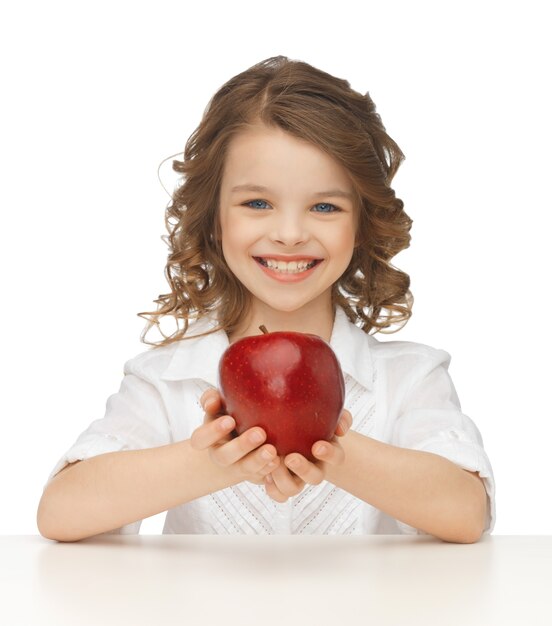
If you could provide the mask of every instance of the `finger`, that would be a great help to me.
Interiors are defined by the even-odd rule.
[[[212,446],[219,442],[227,440],[229,435],[235,427],[235,421],[231,416],[225,415],[206,423],[194,430],[191,436],[190,441],[192,448],[196,450],[203,450]]]
[[[279,490],[274,482],[271,474],[268,474],[264,480],[265,490],[268,496],[274,500],[279,503],[283,503],[287,501],[288,497]]]
[[[254,450],[245,456],[242,461],[242,469],[248,476],[258,476],[261,484],[265,475],[276,469],[280,462],[276,449],[272,444],[266,444]]]
[[[222,407],[222,399],[218,390],[212,388],[208,388],[202,395],[200,399],[200,403],[204,411],[205,411],[211,415],[216,415],[218,411],[220,411]]]
[[[298,495],[302,490],[305,484],[303,480],[298,476],[292,474],[283,462],[270,474],[273,480],[275,485],[280,492],[288,497]]]
[[[332,465],[339,465],[345,460],[345,453],[343,448],[335,436],[331,442],[325,441],[319,441],[314,443],[311,450],[314,457]]]
[[[285,457],[284,461],[285,465],[305,483],[316,485],[320,484],[324,478],[324,474],[321,468],[311,462],[302,455],[298,454],[290,454]]]
[[[225,467],[234,464],[253,450],[259,447],[266,439],[266,433],[261,427],[255,427],[250,429],[214,450],[210,454],[217,464]]]
[[[262,476],[259,474],[251,476],[250,476],[245,480],[248,482],[259,485],[264,485],[265,481],[265,476]]]
[[[335,433],[338,436],[344,436],[352,426],[353,419],[351,414],[348,410],[344,409],[341,414]]]

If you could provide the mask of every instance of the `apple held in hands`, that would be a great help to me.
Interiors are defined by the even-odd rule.
[[[319,440],[332,440],[344,405],[345,389],[343,376],[338,359],[328,343],[316,335],[289,331],[268,332],[262,325],[263,334],[243,338],[230,345],[223,354],[219,363],[219,377],[220,389],[226,412],[235,419],[238,435],[255,425],[263,428],[267,434],[267,443],[273,444],[281,456],[296,451],[312,461],[316,461],[311,452],[312,445]]]

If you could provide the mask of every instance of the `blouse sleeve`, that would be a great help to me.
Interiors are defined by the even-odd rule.
[[[172,440],[167,413],[154,375],[145,371],[137,357],[124,364],[124,375],[118,392],[107,398],[105,417],[93,421],[78,437],[74,443],[60,458],[49,475],[44,489],[55,475],[68,464],[80,460],[85,460],[104,453],[126,450],[150,448],[169,444]],[[141,520],[112,531],[107,534],[134,534],[139,531]]]
[[[392,445],[433,453],[443,456],[468,471],[477,472],[483,480],[487,495],[487,517],[484,532],[491,533],[495,524],[495,483],[491,465],[483,446],[482,436],[474,422],[467,416],[462,413],[459,400],[453,383],[448,371],[451,356],[443,350],[436,350],[434,356],[425,363],[407,393],[394,427]],[[401,532],[409,534],[425,534],[401,522],[398,522]]]

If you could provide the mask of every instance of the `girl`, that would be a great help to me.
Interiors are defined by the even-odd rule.
[[[166,211],[169,252],[166,273],[171,293],[159,296],[157,311],[138,314],[149,321],[141,340],[154,347],[126,362],[120,390],[108,398],[105,417],[92,423],[52,469],[38,508],[37,523],[42,536],[66,542],[105,532],[136,533],[143,518],[168,510],[163,533],[323,533],[327,534],[426,533],[451,542],[474,542],[494,527],[494,478],[477,426],[463,414],[448,371],[449,353],[413,342],[379,341],[372,335],[408,322],[412,306],[409,277],[389,263],[392,257],[409,245],[411,221],[390,185],[404,154],[386,132],[369,94],[361,95],[346,82],[303,63],[280,56],[265,60],[231,79],[212,98],[201,122],[187,142],[183,161],[172,164],[183,180]],[[341,363],[346,383],[346,407],[333,440],[313,444],[314,464],[296,452],[281,459],[259,426],[237,436],[234,419],[226,414],[218,391],[217,368],[221,353],[234,341],[258,332],[262,323],[272,331],[290,330],[317,334],[330,343]],[[168,315],[175,317],[178,329],[157,344],[145,341],[147,331]]]

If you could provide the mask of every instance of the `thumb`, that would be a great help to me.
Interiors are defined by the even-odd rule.
[[[347,409],[343,409],[340,418],[336,432],[337,436],[342,436],[346,434],[352,426],[353,418],[351,413]]]

